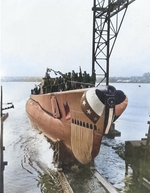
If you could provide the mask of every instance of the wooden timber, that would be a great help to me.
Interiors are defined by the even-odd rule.
[[[58,172],[59,177],[62,188],[64,192],[65,193],[73,193],[73,191],[65,176],[63,172]]]
[[[103,177],[98,171],[94,169],[95,170],[92,170],[93,173],[104,188],[107,193],[118,193],[118,191],[114,188],[112,184],[106,180],[107,179]]]
[[[90,173],[87,174],[90,174],[91,172],[91,175],[95,177],[94,180],[95,181],[94,184],[96,184],[96,188],[99,192],[100,193],[118,193],[118,191],[114,188],[112,184],[106,180],[107,179],[103,177],[95,168],[96,167],[90,167],[86,169],[89,170]],[[69,178],[64,175],[67,175],[68,177],[68,173],[64,172],[63,171],[59,169],[58,172],[59,177],[63,192],[66,193],[73,193],[77,191],[76,189],[76,185],[74,185],[74,187],[71,187],[71,185],[69,183],[70,179],[67,179]],[[78,188],[79,185],[79,181],[76,181],[77,185]],[[88,179],[89,176],[86,176],[84,177]],[[81,176],[81,180],[83,180],[84,182],[84,180]],[[82,175],[79,171],[78,172]],[[74,188],[74,192],[73,189],[73,188]],[[82,182],[81,183],[82,185]],[[94,189],[93,190],[94,192]]]

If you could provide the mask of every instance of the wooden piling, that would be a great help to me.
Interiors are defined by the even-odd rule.
[[[4,168],[3,163],[3,128],[2,113],[2,86],[1,88],[1,101],[0,105],[1,113],[1,121],[0,136],[0,193],[3,193],[3,166]]]
[[[4,191],[4,182],[3,173],[5,165],[7,165],[7,162],[3,162],[3,151],[5,148],[3,146],[3,122],[7,119],[8,115],[8,113],[4,114],[2,112],[2,99],[3,101],[2,94],[2,86],[1,88],[1,101],[0,105],[1,115],[1,121],[0,136],[0,193],[3,193]]]

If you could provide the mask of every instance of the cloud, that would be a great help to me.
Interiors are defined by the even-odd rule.
[[[18,0],[1,0],[2,14],[1,26],[2,40],[2,69],[4,74],[11,75],[36,75],[43,76],[47,67],[54,68],[55,70],[59,70],[63,72],[67,72],[73,70],[78,71],[81,65],[82,69],[91,72],[92,64],[92,13],[93,1],[89,0],[71,0],[26,0],[22,1]],[[144,7],[142,1],[136,1],[129,6],[126,16],[111,57],[110,72],[113,75],[118,75],[122,73],[126,74],[129,72],[123,69],[128,69],[132,66],[134,70],[133,73],[139,73],[143,68],[142,64],[145,63],[144,65],[145,71],[150,58],[148,52],[150,45],[149,35],[150,31],[148,23],[148,18],[150,18],[150,14],[148,8],[150,4],[149,0],[145,0],[145,5]],[[135,70],[137,65],[140,70]]]
[[[81,65],[80,62],[85,63],[87,62],[87,56],[91,58],[90,48],[91,46],[92,35],[91,31],[92,27],[92,18],[91,3],[83,0],[81,4],[80,0],[69,3],[71,2],[69,0],[63,1],[46,1],[34,0],[30,1],[28,0],[22,1],[12,0],[2,1],[2,66],[16,66],[16,71],[14,71],[13,76],[17,71],[23,74],[28,74],[33,71],[29,69],[35,68],[35,72],[39,75],[43,68],[50,65],[56,68],[56,66],[62,70],[67,70],[73,69],[75,65],[77,66]],[[90,6],[83,6],[85,2]],[[22,73],[19,69],[23,69]]]
[[[117,74],[129,76],[136,75],[143,75],[144,72],[148,72],[150,68],[149,69],[150,61],[149,49],[150,47],[150,26],[148,20],[149,17],[150,19],[149,5],[150,7],[150,1],[146,0],[145,0],[143,5],[142,1],[136,1],[128,7],[127,13],[125,17],[124,21],[114,48],[112,56],[111,61],[112,62],[110,66],[112,75],[117,75]]]

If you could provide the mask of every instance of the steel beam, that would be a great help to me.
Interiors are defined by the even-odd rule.
[[[109,83],[109,67],[110,63],[109,62],[111,54],[117,38],[119,32],[124,18],[129,4],[130,4],[136,0],[94,0],[94,4],[92,9],[93,11],[93,37],[92,58],[92,72],[95,71],[98,78],[99,75],[100,77],[99,84],[103,81],[105,80],[107,86]],[[121,11],[124,14],[120,14]]]

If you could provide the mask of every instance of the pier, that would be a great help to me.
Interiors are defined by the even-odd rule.
[[[3,175],[6,164],[7,166],[7,161],[3,161],[3,152],[5,149],[5,147],[3,145],[3,125],[4,121],[8,118],[8,113],[3,113],[3,110],[10,109],[10,108],[14,108],[14,105],[11,103],[7,103],[8,107],[3,108],[3,98],[2,85],[1,88],[1,100],[0,105],[1,117],[1,121],[0,136],[0,193],[3,193],[4,191],[4,177]]]
[[[0,137],[0,193],[3,193],[3,188],[4,190],[3,185],[4,183],[2,182],[4,181],[3,178],[3,173],[5,165],[7,165],[7,162],[5,161],[3,161],[3,152],[5,149],[5,147],[3,145],[3,122],[7,119],[8,115],[8,113],[7,113],[1,116],[1,122]]]
[[[5,165],[7,165],[7,164],[6,160],[4,163],[3,158],[3,152],[5,149],[5,147],[3,145],[3,124],[6,119],[7,119],[8,115],[8,113],[3,114],[2,109],[3,111],[2,106],[2,99],[3,101],[2,96],[2,86],[1,88],[1,105],[0,103],[1,107],[0,105],[1,113],[1,121],[0,136],[0,193],[3,193],[4,191],[4,182],[3,173]]]
[[[139,186],[143,185],[150,190],[150,152],[150,121],[148,121],[148,125],[149,125],[147,137],[143,139],[134,141],[126,141],[125,146],[125,151],[126,169],[126,174],[128,174],[128,166],[132,166],[131,167],[133,171],[133,180],[135,180],[139,182]]]

